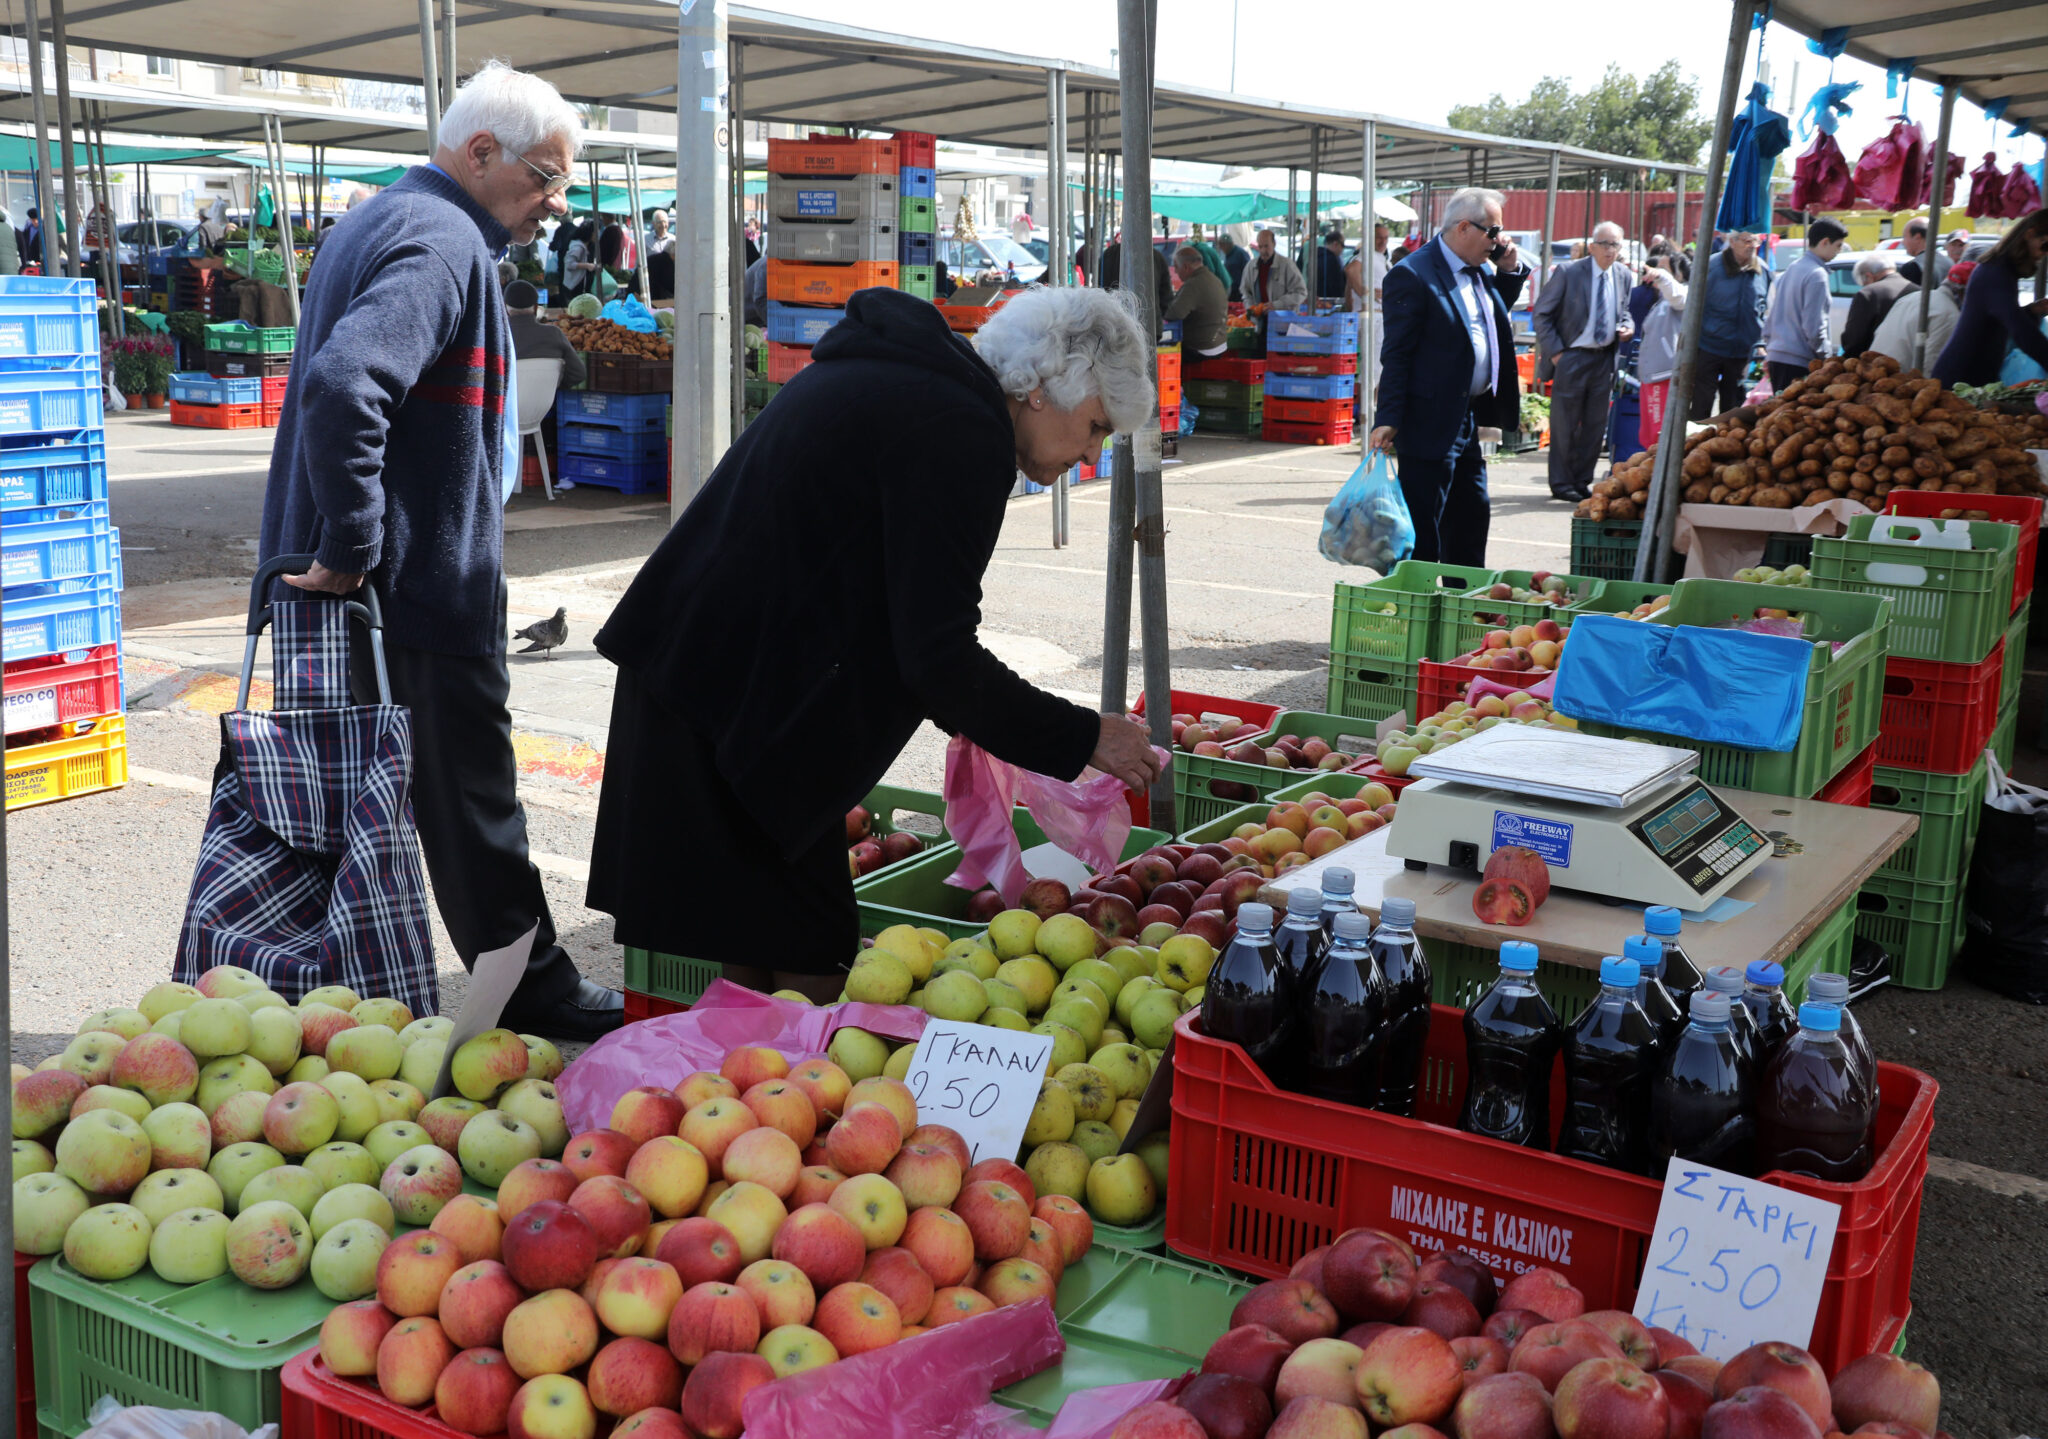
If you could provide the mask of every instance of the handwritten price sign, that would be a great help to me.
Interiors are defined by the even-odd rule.
[[[1018,1151],[1051,1054],[1052,1037],[980,1025],[933,1021],[926,1025],[905,1077],[916,1101],[920,1122],[944,1125],[959,1132],[969,1146],[971,1163],[993,1157],[1013,1159]]]
[[[1808,1346],[1839,1218],[1839,1205],[1703,1165],[1671,1159],[1634,1312],[1645,1325],[1667,1328],[1712,1357],[1725,1360],[1753,1344],[1773,1339]]]

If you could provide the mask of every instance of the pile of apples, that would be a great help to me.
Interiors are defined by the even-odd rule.
[[[1738,570],[1733,577],[1737,581],[1796,587],[1811,587],[1810,573],[1804,565],[1794,564],[1781,569],[1761,565]]]
[[[1655,596],[1629,609],[1617,614],[1618,618],[1634,620],[1646,620],[1668,607],[1671,598],[1669,594]]]
[[[865,806],[857,805],[846,814],[846,835],[849,852],[850,876],[856,879],[923,852],[925,845],[924,838],[910,831],[900,829],[877,835],[873,829],[874,816]]]
[[[1570,629],[1559,625],[1553,620],[1545,619],[1535,623],[1487,631],[1480,647],[1445,662],[1459,666],[1517,672],[1555,670]]]
[[[1190,753],[1221,755],[1226,744],[1255,740],[1263,733],[1258,726],[1234,716],[1219,714],[1174,713],[1171,722],[1174,748]],[[1214,744],[1215,750],[1206,750],[1197,747]]]
[[[1508,581],[1498,582],[1483,590],[1470,592],[1470,598],[1565,607],[1577,602],[1569,589],[1570,580],[1567,576],[1546,571],[1531,572],[1528,587]]]
[[[920,1124],[911,1090],[886,1076],[856,1080],[826,1055],[791,1062],[772,1048],[741,1047],[674,1087],[637,1087],[618,1098],[606,1128],[574,1136],[557,1159],[527,1158],[506,1174],[493,1201],[452,1195],[424,1229],[399,1237],[379,1255],[373,1294],[335,1308],[321,1328],[320,1357],[337,1376],[373,1381],[388,1400],[424,1409],[461,1433],[587,1439],[615,1419],[614,1435],[738,1439],[744,1399],[754,1388],[1011,1304],[1052,1298],[1063,1272],[1093,1245],[1093,1221],[1071,1198],[1037,1195],[1021,1168],[998,1158],[970,1166],[967,1144],[949,1127]]]
[[[1194,1378],[1173,1399],[1140,1405],[1118,1422],[1111,1439],[1444,1439],[1829,1439],[1847,1432],[1930,1438],[1938,1434],[1940,1391],[1935,1375],[1887,1352],[1857,1359],[1830,1380],[1810,1354],[1787,1343],[1758,1343],[1724,1363],[1700,1354],[1687,1339],[1618,1310],[1587,1312],[1583,1294],[1553,1269],[1532,1268],[1501,1287],[1484,1261],[1465,1251],[1420,1255],[1398,1236],[1356,1228],[1300,1259],[1287,1278],[1264,1283],[1243,1297]]]
[[[1319,737],[1284,733],[1273,736],[1265,743],[1254,727],[1229,717],[1192,722],[1194,717],[1174,716],[1175,747],[1193,754],[1280,769],[1336,772],[1356,762],[1356,755],[1338,749]],[[1256,794],[1247,786],[1226,781],[1215,783],[1217,797],[1251,799]],[[1192,721],[1184,726],[1183,719]]]
[[[1554,712],[1548,702],[1520,690],[1505,695],[1486,695],[1476,702],[1454,701],[1409,732],[1395,731],[1381,740],[1376,757],[1377,763],[1391,775],[1406,776],[1414,760],[1506,722],[1569,731],[1578,728],[1574,718]]]
[[[379,1253],[399,1223],[422,1224],[469,1179],[492,1186],[523,1158],[560,1151],[569,1138],[551,1081],[563,1068],[559,1053],[546,1040],[495,1029],[464,1043],[452,1062],[456,1094],[430,1103],[452,1020],[412,1017],[402,1004],[334,986],[313,991],[294,1009],[247,970],[223,965],[200,975],[197,985],[159,983],[134,1008],[94,1013],[63,1052],[13,1080],[14,1248],[30,1255],[62,1253],[75,1272],[100,1282],[124,1279],[147,1266],[165,1282],[191,1285],[231,1273],[254,1289],[283,1288],[309,1275],[322,1294],[337,1300],[360,1297]]]
[[[1228,857],[1219,857],[1226,875],[1248,870],[1267,880],[1312,861],[1393,821],[1398,798],[1388,786],[1375,781],[1363,785],[1355,796],[1340,800],[1320,791],[1275,804],[1261,821],[1246,821],[1213,848],[1226,851]],[[1210,846],[1199,846],[1194,853],[1213,852]]]

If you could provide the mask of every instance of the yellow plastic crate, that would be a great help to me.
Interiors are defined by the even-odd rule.
[[[9,747],[5,752],[6,809],[10,811],[124,786],[128,773],[124,718],[115,716],[80,724],[80,734],[40,744]]]

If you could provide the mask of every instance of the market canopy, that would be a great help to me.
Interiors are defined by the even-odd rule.
[[[1205,225],[1228,225],[1284,217],[1290,209],[1287,195],[1270,191],[1198,186],[1170,182],[1153,187],[1151,207],[1155,214]],[[1348,210],[1353,216],[1358,212],[1359,190],[1320,191],[1317,198],[1317,213],[1330,214]],[[1391,194],[1378,192],[1374,203],[1378,218],[1408,222],[1416,219],[1416,212]],[[1297,209],[1305,209],[1308,198],[1305,188],[1297,194]],[[1120,202],[1120,191],[1111,202]]]
[[[401,165],[372,165],[330,162],[317,165],[308,161],[286,159],[281,166],[287,174],[310,177],[319,176],[331,181],[350,181],[379,187],[395,183],[409,167]],[[266,171],[269,164],[260,156],[236,155],[228,158],[227,162]]]
[[[117,166],[198,161],[220,156],[229,152],[217,149],[170,148],[116,145],[97,146],[80,139],[74,147],[74,160],[79,167],[88,163],[88,155],[97,155],[106,166]],[[0,171],[22,172],[37,169],[34,141],[28,136],[0,135]],[[62,169],[60,145],[55,140],[48,142],[48,169]]]

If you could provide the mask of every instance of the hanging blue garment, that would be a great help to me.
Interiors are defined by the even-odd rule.
[[[1769,88],[1760,81],[1751,87],[1746,107],[1734,122],[1725,187],[1715,226],[1726,232],[1741,230],[1759,233],[1770,229],[1771,216],[1769,189],[1776,156],[1790,146],[1793,134],[1787,117],[1768,108]]]

